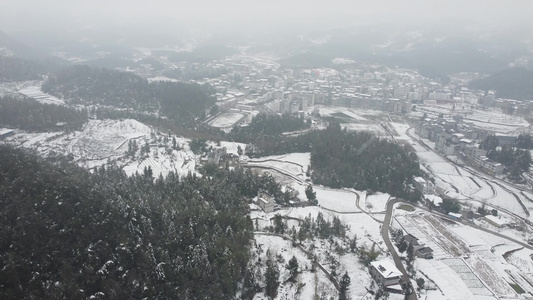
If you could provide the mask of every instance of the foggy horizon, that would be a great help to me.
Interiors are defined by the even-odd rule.
[[[384,27],[383,30],[394,30],[403,26],[432,26],[451,27],[463,23],[486,30],[517,32],[531,30],[533,22],[528,15],[533,9],[533,1],[511,1],[507,2],[495,1],[427,1],[356,1],[336,0],[332,2],[286,1],[277,0],[268,2],[236,0],[224,1],[171,2],[162,0],[149,2],[120,0],[110,3],[102,1],[76,1],[54,0],[45,2],[39,1],[20,1],[3,3],[0,13],[0,30],[8,34],[36,35],[43,39],[47,36],[76,35],[110,36],[116,38],[124,34],[132,36],[138,34],[178,37],[197,34],[231,34],[236,32],[315,31],[366,26]]]

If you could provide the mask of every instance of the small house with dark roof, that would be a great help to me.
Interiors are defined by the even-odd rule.
[[[419,247],[421,248],[416,249],[415,254],[416,257],[427,259],[433,259],[433,249],[429,247],[425,246]]]

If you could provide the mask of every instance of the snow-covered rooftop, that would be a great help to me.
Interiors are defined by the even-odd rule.
[[[375,269],[379,271],[384,278],[393,278],[395,277],[402,276],[402,274],[395,266],[391,261],[387,260],[380,260],[382,261],[377,261],[371,262],[371,264]]]
[[[508,223],[506,221],[505,219],[502,219],[492,215],[486,215],[485,218],[486,219],[492,223],[496,225],[501,227],[502,226]]]

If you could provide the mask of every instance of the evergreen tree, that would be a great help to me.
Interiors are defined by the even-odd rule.
[[[356,252],[357,248],[357,236],[354,235],[353,239],[350,240],[350,248],[351,252]]]
[[[401,253],[403,253],[407,250],[408,246],[406,241],[402,239],[402,240],[399,245],[398,247],[398,251]]]
[[[318,203],[318,201],[316,197],[316,192],[314,192],[312,185],[308,185],[305,190],[305,193],[308,200],[309,204],[313,205],[317,205]]]
[[[409,243],[409,247],[408,245],[407,250],[408,261],[411,262],[414,260],[414,247],[413,243]]]
[[[279,270],[277,266],[277,263],[270,258],[267,261],[267,267],[265,273],[265,280],[266,284],[265,291],[265,295],[271,298],[275,298],[277,296],[277,292],[279,285]]]
[[[339,283],[340,288],[339,291],[339,300],[344,300],[348,299],[347,295],[348,287],[350,286],[351,282],[351,280],[347,272],[345,272],[345,273],[342,277]]]
[[[483,139],[478,148],[489,151],[490,150],[494,150],[499,146],[499,142],[498,138],[494,135],[489,135],[484,139]]]
[[[289,280],[294,282],[295,279],[298,274],[298,270],[299,266],[298,261],[294,255],[289,261],[287,265],[286,264],[286,269],[289,270],[290,274],[290,276]]]
[[[422,278],[420,277],[416,279],[416,281],[418,288],[419,291],[424,288],[425,282],[426,281]]]
[[[283,234],[285,233],[286,225],[283,220],[282,216],[280,214],[276,214],[273,219],[274,223],[274,232],[278,234]]]

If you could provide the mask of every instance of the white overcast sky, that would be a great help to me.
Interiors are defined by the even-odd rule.
[[[142,25],[148,26],[152,25],[154,29],[161,29],[184,24],[207,24],[214,28],[218,27],[243,26],[247,24],[258,26],[268,26],[282,22],[339,26],[350,23],[370,23],[374,21],[404,22],[416,20],[427,21],[437,21],[451,18],[465,19],[492,25],[514,27],[533,26],[533,0],[372,0],[207,0],[170,1],[166,0],[8,0],[0,0],[0,30],[11,32],[38,30],[67,30],[71,27],[101,27],[112,26],[125,28]]]

